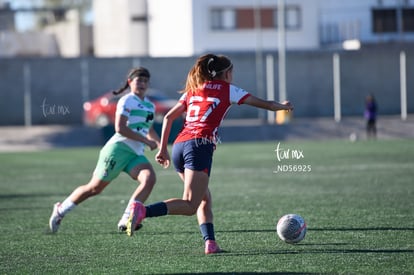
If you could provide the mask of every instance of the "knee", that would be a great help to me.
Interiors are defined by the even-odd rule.
[[[188,202],[187,208],[185,214],[185,215],[190,216],[192,216],[196,214],[198,209],[198,206],[193,206],[195,205],[191,204],[191,202]]]
[[[211,207],[212,203],[211,196],[205,196],[201,202],[200,205],[201,208],[206,208]]]
[[[155,173],[147,173],[139,175],[138,180],[141,183],[147,186],[152,188],[155,185],[156,181],[156,177]]]

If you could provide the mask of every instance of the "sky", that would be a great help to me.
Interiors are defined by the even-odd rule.
[[[15,14],[15,19],[16,29],[19,31],[26,31],[32,29],[34,26],[34,18],[32,14],[28,13],[20,13],[16,15]],[[40,1],[22,0],[14,0],[12,1],[1,1],[4,2],[9,2],[11,6],[12,9],[23,8],[31,7],[39,2]]]

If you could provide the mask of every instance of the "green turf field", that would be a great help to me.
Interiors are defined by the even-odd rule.
[[[78,185],[87,182],[95,165],[99,148],[64,149],[29,153],[0,153],[0,263],[0,274],[173,274],[196,273],[214,274],[281,273],[370,274],[414,274],[414,140],[361,141],[354,143],[336,140],[320,142],[280,142],[277,155],[278,142],[220,144],[215,154],[210,186],[214,202],[216,237],[225,253],[207,256],[203,254],[203,245],[195,217],[170,216],[145,220],[143,229],[131,238],[117,232],[116,224],[135,185],[126,175],[121,175],[100,195],[85,202],[65,217],[57,235],[45,234],[53,203],[63,199]],[[288,213],[297,213],[304,217],[308,225],[307,235],[303,241],[296,245],[285,244],[276,236],[275,227],[278,217]],[[172,168],[163,170],[157,166],[158,183],[148,202],[181,196],[182,186]],[[149,154],[152,161],[154,153]]]

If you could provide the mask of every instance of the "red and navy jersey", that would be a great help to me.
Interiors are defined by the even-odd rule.
[[[186,106],[186,116],[183,128],[176,138],[175,143],[190,140],[196,138],[200,138],[207,139],[212,141],[216,140],[217,131],[222,121],[232,104],[242,104],[246,98],[250,96],[248,92],[227,82],[219,80],[205,82],[202,88],[196,91],[196,93],[188,92],[182,95],[179,102]]]

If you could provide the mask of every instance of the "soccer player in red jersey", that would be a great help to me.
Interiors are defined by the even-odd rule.
[[[230,59],[221,55],[207,54],[198,58],[188,74],[185,88],[179,101],[164,117],[159,151],[156,155],[156,161],[166,169],[170,163],[170,158],[167,148],[169,136],[173,121],[186,112],[184,127],[178,135],[174,143],[172,151],[172,161],[179,176],[184,183],[184,190],[182,198],[173,198],[146,206],[138,202],[131,207],[131,213],[127,228],[129,235],[133,233],[133,228],[145,218],[167,215],[192,215],[196,214],[202,235],[205,242],[205,254],[217,253],[222,251],[215,241],[213,222],[212,203],[211,195],[208,186],[212,163],[212,158],[217,140],[217,130],[230,107],[234,104],[247,104],[255,107],[273,111],[284,110],[290,111],[294,108],[288,101],[281,103],[261,99],[236,86],[231,84],[233,76],[233,65]]]

